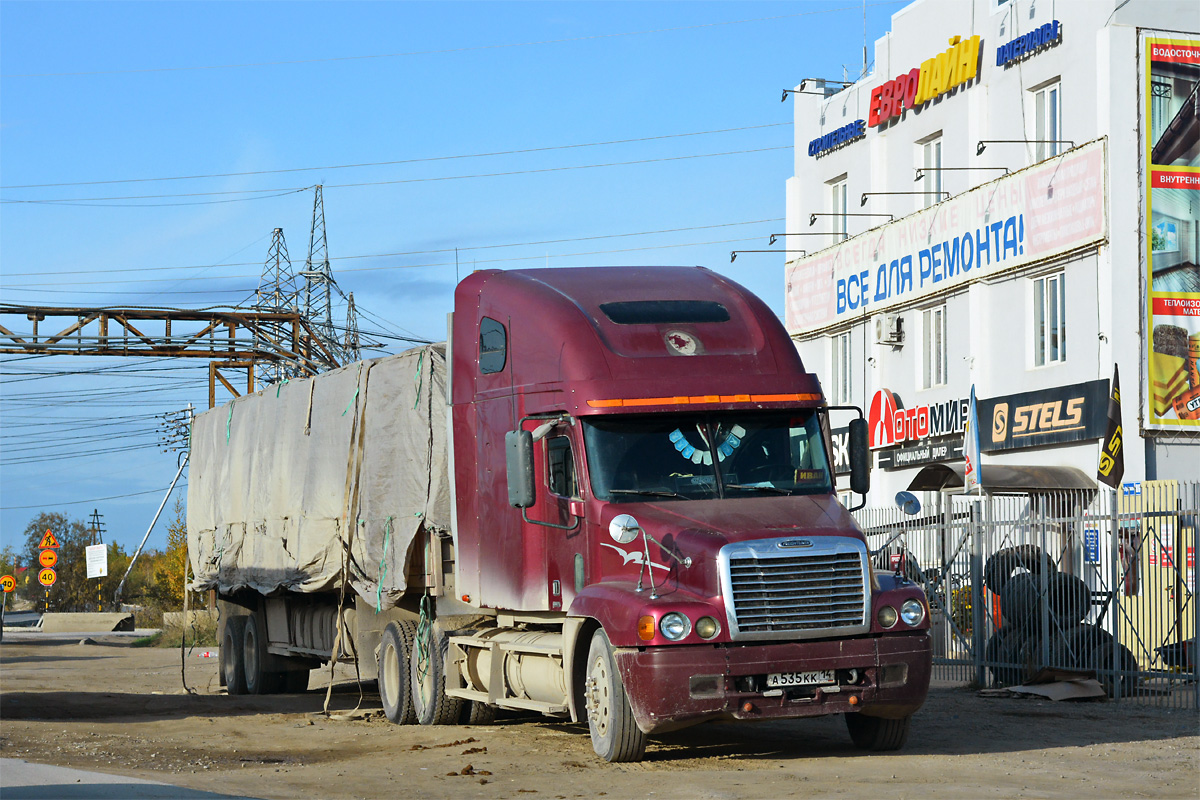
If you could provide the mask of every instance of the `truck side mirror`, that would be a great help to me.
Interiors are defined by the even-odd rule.
[[[868,422],[861,417],[850,421],[849,426],[849,451],[851,472],[850,477],[850,488],[857,494],[866,495],[870,487],[870,452],[868,442]]]
[[[533,461],[533,437],[530,431],[518,430],[505,433],[506,472],[509,504],[516,508],[529,508],[534,504],[535,492]]]

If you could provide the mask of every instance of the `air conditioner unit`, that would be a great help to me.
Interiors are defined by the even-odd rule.
[[[877,344],[898,345],[903,344],[903,328],[901,314],[890,313],[875,317],[875,340]]]

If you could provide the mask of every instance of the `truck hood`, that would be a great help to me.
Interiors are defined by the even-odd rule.
[[[693,560],[690,568],[675,571],[680,586],[703,596],[714,596],[720,592],[716,566],[718,552],[727,544],[746,540],[798,536],[837,536],[864,539],[861,531],[852,517],[832,496],[791,496],[656,503],[620,504],[618,513],[631,513],[646,531],[667,549]],[[658,548],[651,544],[651,553],[655,556],[663,555],[654,551]]]

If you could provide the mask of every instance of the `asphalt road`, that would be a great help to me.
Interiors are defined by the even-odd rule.
[[[51,765],[31,763],[20,759],[0,758],[0,795],[7,800],[243,800],[241,796],[219,794],[125,776],[79,770]]]

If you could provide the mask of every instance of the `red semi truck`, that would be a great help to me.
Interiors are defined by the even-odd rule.
[[[310,670],[332,659],[355,660],[364,679],[376,678],[386,715],[395,723],[451,724],[490,721],[497,708],[530,710],[588,723],[596,753],[610,761],[641,760],[647,736],[714,719],[760,720],[843,714],[855,745],[874,750],[898,749],[927,694],[931,665],[927,602],[920,588],[898,574],[874,572],[862,532],[834,494],[828,404],[774,313],[748,290],[704,268],[650,267],[478,271],[458,284],[447,342],[266,389],[199,416],[194,426],[188,519],[195,587],[219,593],[222,680],[230,694],[303,690]],[[869,480],[865,420],[851,422],[852,486],[865,494]]]

